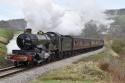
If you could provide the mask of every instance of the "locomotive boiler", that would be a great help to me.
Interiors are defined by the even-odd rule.
[[[23,32],[25,33],[20,34],[17,38],[17,44],[20,49],[21,50],[13,50],[12,55],[9,55],[9,60],[13,61],[14,65],[16,66],[25,65],[36,64],[46,62],[50,62],[55,60],[59,60],[65,58],[73,56],[77,54],[79,54],[89,50],[92,50],[100,48],[104,46],[104,41],[101,39],[86,39],[82,37],[77,36],[63,35],[54,32],[50,32],[44,33],[41,31],[40,31],[36,34],[32,34],[32,33],[31,29],[27,29]]]

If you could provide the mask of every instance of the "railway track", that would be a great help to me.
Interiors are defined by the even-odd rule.
[[[25,71],[32,69],[37,68],[41,66],[49,64],[49,63],[44,64],[46,63],[42,64],[40,64],[32,66],[24,67],[26,66],[22,67],[23,66],[16,68],[18,67],[13,66],[1,69],[0,70],[0,79],[11,76],[12,75]]]
[[[48,71],[56,69],[61,68],[64,66],[69,65],[76,61],[80,60],[80,59],[91,55],[96,54],[105,50],[105,48],[102,48],[102,49],[92,52],[87,53],[73,57],[72,57],[62,60],[48,64],[40,66],[35,67],[37,66],[31,68],[27,68],[23,70],[24,69],[17,71],[19,72],[11,73],[13,72],[9,73],[11,75],[5,75],[1,77],[0,78],[0,83],[28,83],[30,80],[38,77],[44,73]],[[0,76],[2,74],[0,71]]]
[[[7,68],[1,69],[0,70],[0,79],[14,74],[24,71],[26,68],[17,68],[14,66],[12,66]]]
[[[11,66],[6,68],[0,69],[0,72],[2,72],[15,68],[15,66]]]
[[[52,61],[52,62],[40,64],[39,65],[35,65],[30,67],[22,67],[16,68],[15,66],[7,67],[9,68],[0,69],[0,79],[3,78],[16,74],[27,70],[33,69],[38,67],[48,65],[46,64],[51,64],[57,61]],[[85,52],[86,53],[89,51]],[[72,57],[67,57],[70,58]],[[63,58],[66,59],[68,58]],[[58,59],[57,62],[59,61]],[[74,55],[74,57],[75,57],[75,56]]]

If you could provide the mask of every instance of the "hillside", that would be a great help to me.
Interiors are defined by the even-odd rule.
[[[111,24],[109,31],[111,35],[111,37],[116,37],[125,38],[125,8],[121,9],[119,9],[107,10],[105,13],[109,15],[110,16],[112,17],[109,17],[115,21]]]
[[[24,29],[26,26],[26,21],[23,19],[16,19],[12,20],[4,21],[5,20],[0,21],[0,27],[3,28],[5,27],[8,28],[20,29]]]
[[[8,22],[10,27],[21,29],[24,29],[26,26],[26,21],[23,19],[16,19],[14,20],[9,20]]]
[[[115,15],[125,15],[125,9],[124,8],[122,9],[118,9],[106,10],[105,14],[106,12],[106,14]]]

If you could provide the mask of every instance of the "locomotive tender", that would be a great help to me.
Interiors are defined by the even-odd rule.
[[[31,31],[31,29],[26,29],[24,33],[20,34],[17,38],[17,44],[20,49],[21,50],[13,50],[12,55],[9,55],[9,59],[13,62],[15,66],[24,65],[28,65],[33,63],[34,64],[53,61],[56,60],[62,59],[64,58],[73,56],[77,54],[82,53],[88,50],[92,50],[102,48],[104,45],[104,41],[101,39],[86,39],[81,37],[77,37],[68,35],[61,35],[57,33],[53,32],[42,33],[41,31],[36,34],[32,34]]]

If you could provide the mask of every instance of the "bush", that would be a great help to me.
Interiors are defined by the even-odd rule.
[[[124,53],[125,49],[125,39],[114,39],[111,46],[114,51],[119,54],[124,54],[125,52]]]

